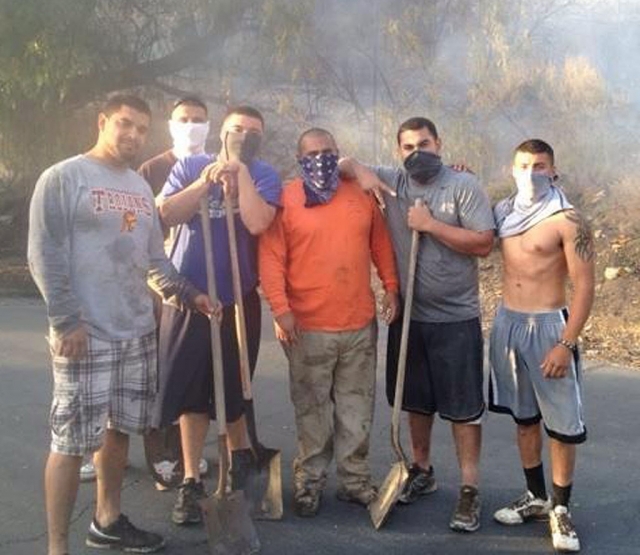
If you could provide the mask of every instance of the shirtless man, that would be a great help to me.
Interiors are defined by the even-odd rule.
[[[517,425],[517,441],[528,489],[520,498],[495,513],[494,518],[502,524],[513,525],[527,521],[549,519],[554,548],[560,551],[579,551],[580,544],[568,510],[576,456],[576,445],[585,441],[586,433],[582,411],[580,362],[577,346],[578,337],[589,315],[594,295],[594,245],[589,225],[567,200],[562,190],[554,185],[555,173],[553,148],[543,141],[532,138],[516,147],[512,171],[517,187],[516,193],[498,203],[494,210],[504,263],[503,298],[492,329],[490,347],[490,410],[511,414]],[[542,445],[541,420],[548,436],[553,485],[551,500],[547,499],[541,453]],[[567,309],[565,290],[567,279],[571,282],[573,293]]]

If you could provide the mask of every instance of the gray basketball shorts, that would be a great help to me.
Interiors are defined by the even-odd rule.
[[[549,350],[554,347],[562,335],[568,314],[566,309],[537,313],[521,313],[499,306],[490,336],[490,350],[489,411],[511,414],[517,424],[530,425],[543,421],[547,434],[551,437],[565,443],[583,443],[586,439],[586,430],[584,422],[581,389],[581,366],[578,353],[574,354],[566,376],[562,378],[544,378],[540,366]]]

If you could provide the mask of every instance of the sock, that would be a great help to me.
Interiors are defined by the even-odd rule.
[[[541,462],[538,466],[531,468],[523,468],[528,490],[536,497],[542,499],[547,499],[546,487],[544,473],[543,465]]]
[[[554,483],[553,486],[553,506],[561,505],[568,507],[572,488],[572,484],[565,486],[559,486]]]

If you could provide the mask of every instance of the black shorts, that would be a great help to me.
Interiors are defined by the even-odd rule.
[[[210,324],[208,318],[197,312],[188,310],[182,311],[165,304],[163,308],[159,336],[159,392],[154,421],[155,426],[164,427],[172,423],[183,413],[208,413],[215,420],[215,408],[213,386]],[[235,422],[244,412],[235,319],[235,306],[224,307],[221,328],[221,336],[225,391],[226,416],[228,422]],[[255,290],[244,297],[244,303],[250,371],[252,376],[257,362],[261,328],[261,311],[260,298]]]
[[[483,340],[479,318],[465,321],[449,323],[425,323],[411,320],[409,332],[406,372],[402,410],[428,415],[438,413],[444,419],[461,423],[474,421],[483,414],[485,407],[483,395]],[[389,403],[393,406],[402,323],[400,316],[389,328],[387,352],[386,390]]]

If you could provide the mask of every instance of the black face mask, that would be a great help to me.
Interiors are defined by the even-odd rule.
[[[428,152],[416,150],[404,160],[404,166],[410,177],[422,185],[426,184],[438,174],[442,166],[442,162],[441,157],[435,154]]]
[[[228,156],[237,158],[247,166],[257,155],[260,148],[262,137],[257,133],[249,133],[227,132],[225,142]]]

